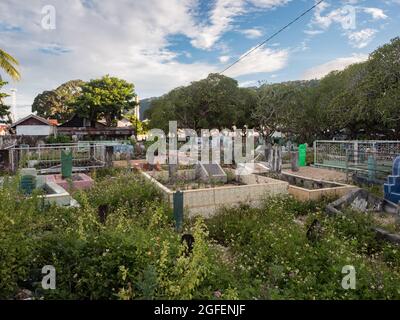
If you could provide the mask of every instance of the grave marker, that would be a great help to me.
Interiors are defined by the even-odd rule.
[[[178,191],[173,194],[173,209],[174,217],[175,221],[176,231],[180,231],[182,227],[183,221],[183,192],[179,191]]]
[[[65,178],[70,178],[72,175],[72,153],[71,151],[67,152],[63,150],[61,152],[61,168],[62,178],[67,179]]]
[[[388,182],[384,184],[384,189],[385,199],[392,202],[396,204],[399,204],[400,200],[400,156],[399,156],[394,160],[393,165],[393,170],[392,175],[388,177]]]
[[[306,157],[307,145],[305,144],[300,144],[298,150],[299,148],[299,166],[301,167],[305,167],[306,165]]]

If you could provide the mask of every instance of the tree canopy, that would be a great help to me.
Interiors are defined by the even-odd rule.
[[[49,91],[45,91],[37,96],[34,100],[32,107],[32,111],[45,118],[51,118],[56,119],[60,121],[64,121],[69,119],[73,115],[74,111],[70,104],[73,100],[80,95],[82,91],[82,86],[86,83],[81,80],[72,80],[63,84],[54,90]]]
[[[398,37],[373,52],[366,62],[351,65],[342,71],[334,71],[320,80],[302,81],[269,84],[265,83],[255,88],[240,88],[236,80],[217,74],[211,74],[206,79],[194,82],[185,87],[180,87],[153,101],[146,115],[150,118],[150,128],[168,129],[168,120],[177,120],[179,127],[198,130],[202,128],[229,128],[233,125],[240,127],[245,125],[257,129],[267,137],[278,131],[283,132],[293,140],[300,142],[311,142],[316,139],[330,139],[337,136],[345,136],[349,139],[400,139],[400,38]]]
[[[4,70],[8,76],[9,75],[13,80],[20,80],[21,77],[17,67],[19,64],[18,60],[6,52],[1,49],[0,50],[0,68]],[[1,79],[1,74],[0,76],[0,81]]]
[[[69,105],[74,111],[74,112],[83,117],[87,117],[93,125],[100,118],[105,118],[107,126],[115,125],[118,120],[122,119],[123,114],[133,109],[136,105],[134,85],[129,83],[124,80],[106,75],[100,79],[91,80],[83,85],[81,94],[76,97]]]
[[[255,102],[256,95],[254,91],[246,88],[239,88],[237,81],[228,77],[217,74],[210,74],[207,78],[199,81],[193,82],[188,86],[176,88],[167,94],[157,99],[152,100],[150,109],[146,112],[146,116],[150,118],[150,126],[154,128],[156,127],[164,130],[168,128],[168,121],[175,120],[178,122],[178,126],[198,130],[204,128],[220,128],[218,129],[230,128],[234,125],[239,126],[245,125],[250,115],[247,105]]]
[[[2,120],[4,121],[6,117],[6,122],[11,122],[9,108],[9,106],[5,105],[3,101],[3,99],[9,96],[8,94],[4,93],[1,92],[1,88],[8,83],[6,82],[0,81],[0,120]]]

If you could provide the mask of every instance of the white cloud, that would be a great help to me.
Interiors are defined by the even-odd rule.
[[[348,66],[352,64],[362,62],[368,60],[368,55],[360,54],[354,54],[349,57],[338,58],[318,66],[316,66],[305,71],[303,75],[302,74],[302,79],[307,80],[317,79],[321,79],[332,71],[338,70],[339,71],[344,70]]]
[[[253,5],[261,8],[265,8],[270,9],[276,7],[285,5],[291,1],[292,0],[249,0]]]
[[[261,30],[253,28],[254,29],[249,29],[241,30],[240,32],[244,34],[247,38],[251,39],[255,39],[261,37],[263,34]]]
[[[322,30],[304,30],[304,33],[308,34],[306,35],[310,35],[312,36],[324,33],[324,31]]]
[[[212,49],[216,42],[221,38],[223,34],[232,29],[232,25],[236,17],[248,13],[249,9],[247,5],[250,4],[256,7],[264,10],[271,9],[284,5],[292,0],[246,0],[215,0],[209,19],[209,22],[205,24],[199,24],[194,28],[185,32],[186,35],[192,38],[191,44],[196,48],[209,50]],[[258,29],[257,31],[250,31],[253,37],[257,37],[261,35]]]
[[[250,80],[248,81],[240,82],[239,85],[241,87],[253,87],[258,86],[259,82],[258,84],[258,81],[254,80]]]
[[[57,20],[56,30],[44,30],[41,26],[41,8],[48,3],[43,0],[20,1],[12,0],[0,0],[0,21],[5,27],[1,30],[0,47],[16,56],[21,64],[22,81],[5,88],[17,87],[18,91],[18,104],[31,104],[38,93],[54,88],[71,79],[89,80],[107,74],[123,78],[135,84],[137,93],[143,98],[162,94],[176,87],[204,77],[209,73],[220,71],[220,66],[204,62],[182,63],[176,60],[183,54],[172,51],[170,46],[171,36],[184,35],[190,39],[193,46],[202,49],[216,48],[221,53],[225,43],[219,42],[224,33],[234,28],[235,19],[255,7],[267,10],[286,4],[289,0],[214,0],[210,10],[206,17],[199,15],[200,0],[170,0],[166,1],[152,0],[143,1],[121,0],[117,2],[113,0],[94,1],[88,0],[50,1],[56,10]],[[275,69],[273,67],[262,67],[261,70]],[[273,53],[272,61],[279,60]],[[189,52],[185,57],[191,57]]]
[[[354,28],[356,22],[355,7],[344,6],[331,11],[324,15],[325,10],[331,6],[328,3],[324,2],[318,6],[315,10],[314,16],[310,26],[316,26],[324,30],[328,29],[333,23],[337,23],[341,25],[343,29]]]
[[[235,77],[244,75],[260,73],[268,73],[277,71],[282,69],[287,66],[287,64],[289,57],[289,50],[275,50],[268,48],[262,47],[257,50],[253,52],[242,60],[225,72],[227,76]]]
[[[221,63],[225,63],[229,61],[231,58],[230,56],[221,56],[220,55],[219,60]]]
[[[368,28],[362,30],[354,32],[350,32],[348,33],[348,37],[352,46],[360,49],[365,47],[372,41],[374,37],[377,32],[376,30]]]
[[[384,12],[382,9],[376,8],[364,8],[364,12],[371,15],[374,20],[379,20],[383,19],[384,20],[388,18],[388,17]]]
[[[211,49],[214,44],[219,40],[223,33],[229,30],[235,16],[245,13],[245,2],[242,0],[233,1],[227,0],[216,0],[215,5],[211,13],[210,19],[210,23],[203,26],[199,26],[198,30],[195,30],[193,34],[189,35],[194,39],[190,42],[194,47],[204,49]]]
[[[57,21],[56,30],[49,31],[41,28],[41,9],[44,2],[38,0],[26,1],[2,0],[0,4],[0,20],[4,23],[21,27],[22,32],[1,32],[0,47],[16,56],[20,62],[22,78],[21,82],[9,85],[6,89],[13,87],[18,88],[18,104],[31,104],[38,93],[54,88],[62,83],[72,79],[88,80],[107,74],[120,77],[134,83],[139,96],[144,97],[162,94],[173,88],[207,76],[208,73],[217,71],[217,67],[204,62],[186,63],[177,63],[178,54],[168,49],[170,35],[179,34],[190,34],[197,27],[193,11],[197,4],[196,0],[176,0],[160,1],[156,0],[140,1],[120,0],[116,6],[115,1],[109,0],[94,2],[91,9],[86,8],[80,0],[52,1],[57,11]]]

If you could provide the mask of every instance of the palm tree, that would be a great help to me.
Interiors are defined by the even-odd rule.
[[[20,74],[16,67],[17,65],[18,67],[19,63],[16,59],[6,52],[0,49],[0,68],[4,70],[12,79],[17,81],[20,80]],[[1,80],[1,75],[0,78]]]

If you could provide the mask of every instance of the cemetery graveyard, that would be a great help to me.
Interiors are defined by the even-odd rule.
[[[356,185],[352,178],[353,174],[336,168],[323,168],[305,163],[299,158],[300,151],[291,151],[286,162],[282,161],[282,149],[275,147],[273,152],[266,151],[271,157],[262,157],[253,163],[224,165],[195,162],[187,164],[150,164],[142,157],[137,158],[134,154],[116,155],[114,151],[122,149],[103,147],[104,155],[99,155],[105,161],[102,168],[79,167],[74,160],[74,154],[66,145],[59,154],[59,162],[53,165],[54,171],[48,172],[36,169],[34,163],[22,162],[18,171],[19,189],[26,199],[42,198],[42,211],[67,210],[72,214],[81,214],[79,210],[87,210],[89,205],[97,221],[106,228],[121,210],[132,211],[141,224],[155,223],[161,214],[170,222],[161,226],[153,226],[155,234],[174,234],[185,239],[192,239],[191,246],[196,246],[200,231],[194,226],[201,221],[210,232],[207,246],[216,254],[217,264],[233,276],[230,264],[243,263],[249,271],[237,273],[234,277],[245,278],[251,274],[269,278],[253,262],[240,258],[245,251],[254,249],[254,256],[267,254],[265,247],[273,243],[277,246],[288,235],[297,234],[300,246],[291,243],[306,256],[320,256],[318,247],[328,245],[327,239],[333,237],[337,247],[349,247],[349,240],[367,246],[369,250],[395,250],[400,245],[399,208],[396,202],[399,184],[399,158],[395,158],[384,185],[379,185],[381,195],[375,195],[369,187]],[[263,240],[249,239],[241,244],[240,234],[256,232],[262,234],[267,231],[275,235],[277,240]],[[357,243],[346,255],[361,254],[363,261],[373,269],[376,262],[370,259],[369,254],[359,250]],[[250,281],[252,288],[258,292],[250,296],[238,290],[239,297],[248,299],[252,297],[265,298],[257,284]],[[341,223],[344,218],[347,224],[365,231],[354,234]],[[283,285],[279,297],[291,297],[289,286]],[[278,257],[289,259],[290,251],[272,251]],[[328,282],[311,293],[323,298],[324,287]],[[125,216],[126,227],[132,223],[132,228],[143,228]],[[300,273],[306,272],[307,262],[297,267]],[[337,234],[336,228],[345,235],[350,232],[352,240]],[[364,172],[365,180],[374,175],[368,169]],[[356,291],[355,296],[362,297],[364,291]],[[194,253],[186,253],[189,262]],[[361,277],[369,278],[371,270]],[[335,252],[333,259],[342,260]],[[247,241],[252,244],[253,248],[247,247]],[[387,289],[391,296],[398,295]],[[335,292],[333,296],[340,296],[340,292]],[[291,286],[300,286],[294,282]],[[311,297],[304,293],[305,298]],[[377,298],[381,295],[375,292]]]

